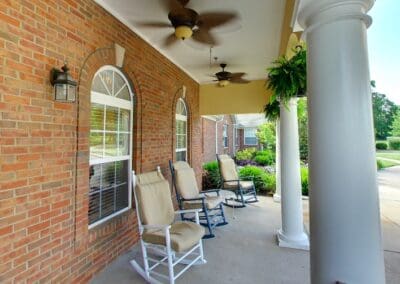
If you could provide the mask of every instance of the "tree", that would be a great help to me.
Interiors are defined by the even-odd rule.
[[[376,139],[382,139],[382,140],[386,139],[389,135],[392,129],[392,124],[396,113],[399,108],[391,100],[387,99],[386,95],[378,92],[374,90],[372,93],[372,97],[373,113],[375,132]],[[371,81],[371,86],[375,89],[375,81]]]
[[[266,149],[275,150],[276,143],[275,130],[275,123],[271,122],[267,122],[259,126],[256,133],[256,136],[259,142],[263,144],[263,145]]]
[[[392,128],[391,135],[396,137],[400,137],[400,109],[398,109],[394,117],[391,127]]]
[[[304,161],[308,161],[308,120],[307,103],[307,99],[305,98],[300,98],[298,101],[297,114],[298,112],[298,119],[299,141],[299,145],[300,159]]]

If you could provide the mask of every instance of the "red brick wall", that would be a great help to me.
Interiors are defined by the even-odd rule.
[[[218,146],[217,153],[220,154],[228,154],[232,156],[234,155],[234,123],[230,115],[224,115],[221,120],[220,118],[217,122],[206,118],[202,118],[202,143],[203,163],[212,161],[216,159],[216,129],[215,125],[217,124],[217,148]],[[227,125],[228,143],[228,147],[224,147],[223,140],[223,125]]]
[[[1,147],[0,174],[0,282],[28,282],[85,283],[108,263],[132,246],[138,239],[135,212],[131,210],[93,229],[88,230],[88,211],[89,151],[88,139],[91,78],[98,69],[105,64],[115,64],[113,44],[115,42],[126,48],[123,71],[132,82],[135,96],[133,167],[137,172],[149,171],[160,165],[164,174],[168,177],[168,160],[174,157],[174,116],[176,100],[180,97],[182,85],[187,87],[185,100],[188,105],[190,116],[189,158],[196,172],[201,173],[201,128],[198,110],[198,84],[91,0],[69,1],[32,0],[0,1],[0,143]],[[61,66],[64,60],[68,60],[72,75],[79,83],[79,101],[74,104],[54,102],[51,86],[48,79],[51,68]]]

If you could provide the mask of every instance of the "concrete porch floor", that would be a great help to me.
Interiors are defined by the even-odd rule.
[[[310,282],[309,267],[309,252],[300,250],[279,248],[276,243],[276,231],[281,227],[280,204],[273,202],[272,198],[260,196],[260,203],[252,204],[243,209],[235,209],[235,219],[231,208],[225,207],[229,225],[217,228],[215,232],[216,238],[204,240],[204,251],[208,264],[191,268],[175,282],[192,284],[203,283],[216,283],[220,284],[231,283],[274,283],[297,284]],[[394,174],[390,172],[382,172],[379,177],[383,236],[385,253],[386,283],[391,284],[400,283],[400,188],[387,183],[387,175]],[[129,251],[115,260],[93,279],[91,283],[97,284],[114,283],[122,284],[127,283],[146,283],[143,279],[137,274],[129,264],[129,260],[136,259],[142,265],[142,260],[139,246],[137,244]],[[308,228],[308,201],[303,201],[305,224]]]

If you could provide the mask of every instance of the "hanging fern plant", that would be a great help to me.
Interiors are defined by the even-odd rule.
[[[276,121],[280,116],[280,106],[279,101],[275,100],[271,101],[267,104],[266,104],[264,108],[265,116],[269,121]]]
[[[270,104],[277,100],[284,103],[286,105],[291,98],[305,96],[307,86],[306,71],[306,49],[301,46],[297,46],[296,51],[293,57],[289,59],[285,56],[282,56],[273,62],[273,66],[267,69],[268,73],[267,89],[271,89],[273,93],[270,102]]]

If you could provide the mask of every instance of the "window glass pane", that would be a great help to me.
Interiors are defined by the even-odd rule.
[[[105,136],[105,154],[104,152],[105,157],[113,156],[117,156],[117,139],[118,135],[115,133],[106,133]]]
[[[179,161],[186,161],[186,151],[178,151],[180,152],[176,152],[176,160]]]
[[[127,86],[125,86],[118,94],[117,96],[118,98],[130,101],[131,100],[129,90]]]
[[[89,224],[93,223],[99,220],[100,218],[100,192],[95,192],[90,194],[89,195],[89,208],[88,210]]]
[[[103,190],[112,186],[113,184],[114,186],[116,176],[115,173],[115,163],[117,162],[108,162],[110,163],[106,163],[102,164],[102,175],[101,179],[102,189]]]
[[[89,178],[90,192],[92,192],[99,191],[101,188],[101,165],[91,165],[89,171]]]
[[[103,157],[103,133],[95,133],[91,132],[90,135],[90,158],[91,160],[101,158]]]
[[[114,206],[115,202],[114,201],[114,197],[115,187],[112,187],[103,191],[102,190],[101,201],[101,217],[103,218],[110,215],[115,212],[114,210]]]
[[[119,142],[118,155],[128,155],[129,153],[129,134],[119,134]]]
[[[119,131],[125,131],[129,132],[130,130],[130,111],[125,109],[119,109],[120,113],[119,114]]]
[[[116,185],[128,184],[129,180],[127,179],[129,178],[128,173],[129,173],[128,160],[122,160],[124,161],[119,161],[115,162],[115,167],[116,171],[115,180]]]
[[[96,104],[97,103],[92,103],[91,106],[91,117],[90,115],[91,130],[103,130],[104,126],[104,105]]]
[[[109,92],[110,95],[112,95],[113,76],[113,71],[109,70],[104,70],[106,71],[103,71],[99,74],[103,80],[104,83],[106,87]]]
[[[113,131],[117,131],[118,129],[118,108],[114,107],[106,106],[106,130]]]
[[[177,149],[184,148],[186,148],[186,135],[177,135],[176,146]]]
[[[114,76],[114,94],[112,95],[116,95],[121,89],[122,88],[124,87],[125,83],[125,82],[121,76],[117,73],[115,71]]]
[[[186,122],[181,120],[176,120],[176,133],[179,134],[185,134],[186,132]]]
[[[117,211],[122,209],[128,207],[129,203],[128,205],[129,199],[127,198],[128,196],[128,192],[129,188],[127,183],[124,184],[116,187],[116,209]]]
[[[109,93],[105,87],[99,75],[96,75],[92,83],[92,89],[90,90],[107,95],[109,95]]]

